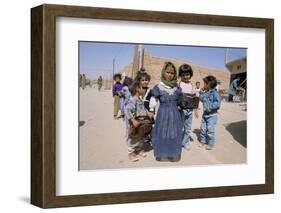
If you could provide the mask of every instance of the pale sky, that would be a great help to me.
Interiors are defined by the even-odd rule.
[[[100,75],[107,77],[111,77],[113,73],[113,59],[115,59],[115,73],[133,61],[133,53],[135,44],[121,43],[90,42],[79,41],[79,69],[80,73],[84,73],[88,78],[95,79]],[[143,44],[142,47],[147,49],[152,56],[157,56],[165,58],[169,58],[187,60],[192,61],[193,64],[196,64],[210,68],[218,69],[227,71],[224,65],[225,55],[225,48],[217,47],[180,46],[168,45],[151,45]],[[247,48],[228,48],[228,59],[229,61],[237,59],[247,54]]]

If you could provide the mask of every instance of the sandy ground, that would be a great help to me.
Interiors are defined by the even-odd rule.
[[[190,144],[191,148],[189,151],[183,150],[180,162],[161,162],[155,161],[153,154],[153,150],[149,151],[146,158],[141,158],[136,162],[130,162],[127,155],[127,150],[125,138],[125,125],[123,119],[113,120],[113,99],[111,95],[111,91],[107,91],[103,90],[99,92],[93,88],[87,88],[84,90],[80,89],[80,121],[79,162],[80,170],[108,169],[131,168],[174,166],[199,165],[228,164],[237,164],[246,163],[246,113],[243,105],[236,103],[232,103],[222,102],[218,117],[217,132],[217,141],[215,149],[209,151],[198,147],[198,141],[197,137],[200,126],[200,115],[199,119],[193,118],[192,139]]]

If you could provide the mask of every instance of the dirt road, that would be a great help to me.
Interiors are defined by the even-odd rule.
[[[193,118],[193,122],[191,148],[189,151],[183,150],[181,160],[175,163],[167,162],[158,162],[154,160],[153,151],[147,152],[147,158],[142,158],[137,162],[129,162],[127,154],[127,149],[125,139],[125,125],[122,119],[116,120],[113,119],[113,99],[110,91],[106,90],[99,91],[94,88],[87,88],[84,90],[80,90],[80,129],[79,154],[80,170],[108,169],[131,168],[151,167],[172,166],[200,165],[219,164],[229,164],[246,163],[246,113],[241,105],[237,103],[231,103],[223,102],[218,116],[217,133],[217,143],[215,149],[210,151],[198,147],[198,133],[200,126],[200,119]]]

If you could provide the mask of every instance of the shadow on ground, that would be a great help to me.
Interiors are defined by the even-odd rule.
[[[149,151],[153,150],[153,148],[150,142],[145,142],[143,145],[143,150],[146,152],[151,152]]]
[[[246,148],[247,148],[247,124],[246,120],[242,120],[242,121],[230,123],[225,125],[226,130],[232,135],[235,141],[239,143]]]
[[[193,133],[196,134],[197,139],[198,143],[200,141],[199,138],[200,133],[200,129],[195,129],[194,128]]]

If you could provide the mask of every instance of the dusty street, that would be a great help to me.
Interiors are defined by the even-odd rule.
[[[246,113],[243,105],[236,103],[228,103],[223,101],[218,115],[217,134],[217,143],[214,150],[208,151],[203,148],[198,148],[198,136],[200,125],[201,113],[199,119],[193,118],[192,139],[190,144],[192,149],[188,151],[183,150],[181,160],[175,163],[167,162],[156,162],[153,155],[153,150],[149,151],[146,158],[142,158],[137,162],[130,162],[127,155],[127,150],[125,138],[125,125],[123,119],[113,120],[113,99],[110,90],[103,90],[99,92],[96,88],[90,88],[88,87],[84,90],[80,89],[80,133],[79,150],[80,158],[79,160],[80,170],[109,169],[153,167],[170,166],[202,165],[223,164],[231,164],[246,163]]]

